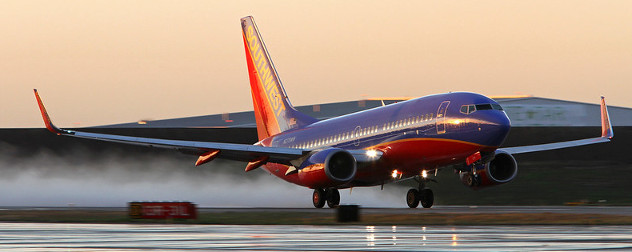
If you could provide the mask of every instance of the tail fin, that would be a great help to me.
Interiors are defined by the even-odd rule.
[[[260,140],[290,129],[302,127],[317,121],[317,120],[298,111],[291,105],[268,53],[254,20],[250,15],[241,19],[244,43],[249,75],[255,115],[256,119],[258,135]]]

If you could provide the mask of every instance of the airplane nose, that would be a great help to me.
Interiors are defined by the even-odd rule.
[[[494,127],[496,128],[494,134],[498,136],[498,141],[493,145],[495,146],[501,146],[509,134],[509,130],[511,129],[511,122],[509,118],[505,112],[501,111],[497,111],[499,115],[494,117],[493,122],[496,126]]]
[[[502,145],[508,134],[511,128],[511,124],[510,120],[506,114],[502,111],[493,111],[486,119],[487,123],[486,128],[487,138],[486,145],[491,146],[498,146]]]

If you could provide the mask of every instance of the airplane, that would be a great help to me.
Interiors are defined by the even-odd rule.
[[[409,190],[406,195],[406,202],[409,208],[416,208],[420,203],[425,208],[430,208],[434,202],[434,194],[427,184],[440,168],[454,167],[463,183],[474,189],[508,183],[516,177],[518,170],[517,162],[512,155],[609,142],[614,135],[604,98],[601,96],[601,117],[602,135],[598,137],[557,143],[504,148],[500,148],[509,133],[511,126],[510,120],[501,106],[495,101],[481,94],[466,92],[454,92],[430,95],[320,121],[296,110],[290,102],[253,18],[248,16],[241,19],[241,24],[255,117],[259,141],[252,145],[210,142],[171,140],[92,133],[58,128],[52,122],[36,89],[34,91],[46,128],[58,135],[145,146],[171,149],[198,156],[195,166],[207,163],[217,158],[247,162],[246,172],[262,167],[268,172],[288,182],[313,189],[312,200],[314,207],[321,208],[326,204],[333,208],[340,204],[339,189],[374,186],[410,179],[416,180],[418,186]]]

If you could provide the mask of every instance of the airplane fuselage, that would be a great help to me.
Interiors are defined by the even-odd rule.
[[[456,92],[422,97],[317,122],[299,129],[286,131],[259,142],[262,146],[299,148],[313,150],[320,150],[328,148],[337,148],[351,150],[378,150],[384,153],[380,161],[358,172],[352,181],[340,187],[367,186],[381,184],[393,179],[394,169],[398,179],[419,175],[422,170],[431,171],[445,165],[463,163],[467,157],[477,152],[486,153],[492,152],[502,144],[510,130],[510,121],[506,114],[494,100],[479,94],[462,92]],[[295,184],[312,187],[299,179],[297,174],[285,175],[289,166],[269,163],[264,168],[269,172]]]

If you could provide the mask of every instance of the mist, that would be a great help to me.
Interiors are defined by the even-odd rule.
[[[117,152],[97,153],[81,150],[75,150],[62,154],[43,151],[27,156],[17,155],[11,146],[2,145],[0,157],[0,189],[3,193],[0,199],[0,206],[42,206],[59,207],[66,206],[89,207],[124,207],[131,201],[190,201],[201,207],[313,207],[311,201],[312,190],[307,188],[288,183],[260,169],[248,173],[244,172],[245,163],[217,160],[199,167],[192,165],[197,157],[177,154],[157,155]],[[382,192],[379,187],[359,188],[340,190],[342,204],[356,204],[367,207],[405,207],[404,198],[406,188],[387,184]]]

